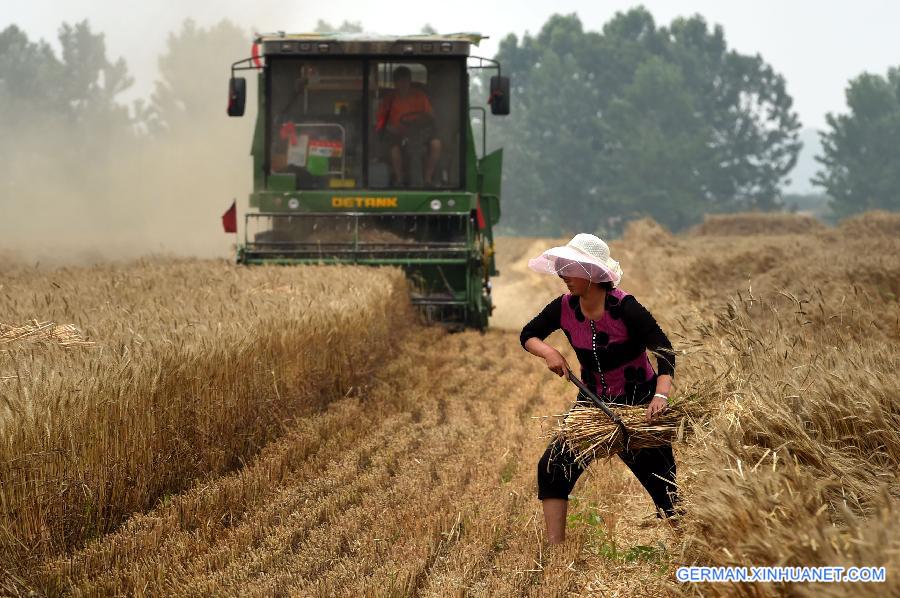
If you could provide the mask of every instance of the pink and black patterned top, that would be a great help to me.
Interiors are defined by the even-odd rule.
[[[648,348],[657,354],[657,363],[660,374],[674,375],[675,355],[670,342],[650,313],[631,295],[619,289],[607,292],[604,312],[599,320],[588,320],[582,312],[578,297],[566,293],[549,304],[523,328],[520,339],[523,346],[528,339],[536,337],[543,340],[556,329],[562,329],[575,351],[582,369],[581,379],[600,396],[613,402],[631,404],[641,404],[649,401],[655,391],[656,374],[647,352]]]

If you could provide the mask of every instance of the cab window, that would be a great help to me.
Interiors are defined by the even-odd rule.
[[[299,189],[355,189],[360,188],[459,189],[461,180],[463,62],[457,60],[421,58],[388,60],[277,58],[269,66],[268,175],[292,178],[291,187]]]
[[[314,60],[280,59],[271,64],[269,154],[269,173],[277,175],[295,175],[297,189],[327,189],[356,188],[362,185],[362,164],[363,66],[360,60]]]
[[[371,61],[369,71],[369,149],[368,180],[370,188],[457,188],[460,184],[461,104],[461,65],[457,61],[417,59]]]

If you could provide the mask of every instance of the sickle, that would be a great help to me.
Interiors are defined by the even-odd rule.
[[[568,371],[568,379],[579,388],[581,394],[588,398],[593,404],[604,412],[619,428],[623,436],[624,446],[625,450],[628,450],[629,438],[629,433],[619,415],[614,411],[603,401],[586,386],[583,382],[573,375],[571,371]]]

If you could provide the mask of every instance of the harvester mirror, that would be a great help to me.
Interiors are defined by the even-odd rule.
[[[510,114],[510,81],[508,77],[498,76],[493,76],[490,80],[490,96],[489,100],[492,114],[497,115],[506,115]]]
[[[231,77],[229,83],[229,97],[228,101],[227,114],[232,117],[239,117],[244,115],[246,98],[246,79]]]

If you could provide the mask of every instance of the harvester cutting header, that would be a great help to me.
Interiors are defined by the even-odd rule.
[[[491,309],[490,276],[495,274],[492,227],[499,221],[502,149],[485,155],[486,109],[469,104],[469,70],[494,69],[487,102],[493,115],[509,115],[509,83],[495,60],[470,56],[470,47],[485,38],[476,34],[387,37],[279,33],[256,37],[252,57],[233,64],[229,90],[228,115],[243,116],[246,98],[246,79],[236,77],[236,71],[258,70],[258,111],[252,149],[254,176],[238,259],[240,263],[397,265],[403,268],[411,282],[412,300],[432,320],[485,329]],[[474,111],[480,119],[480,139],[476,141],[470,116]]]

